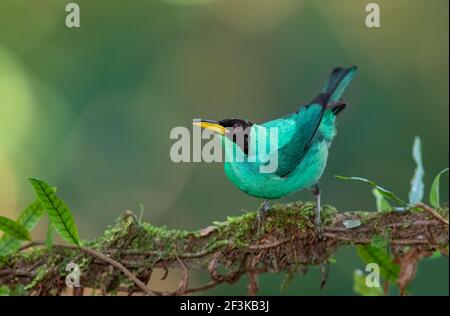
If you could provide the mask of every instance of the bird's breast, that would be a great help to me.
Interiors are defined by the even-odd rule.
[[[328,142],[324,141],[320,141],[312,144],[308,151],[295,169],[291,173],[284,177],[280,177],[274,173],[262,173],[259,164],[254,162],[237,162],[229,161],[224,163],[224,170],[226,175],[234,185],[235,185],[242,191],[252,196],[267,199],[276,199],[310,187],[319,181],[322,175],[326,165],[328,154]]]

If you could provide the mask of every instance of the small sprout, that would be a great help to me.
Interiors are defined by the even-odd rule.
[[[62,238],[72,244],[80,245],[80,241],[76,224],[69,208],[55,193],[54,188],[50,187],[45,181],[31,178],[30,181],[35,191],[35,192],[43,207],[47,212],[49,219],[53,224],[55,229]]]
[[[441,175],[449,170],[449,168],[446,168],[438,173],[435,178],[432,185],[430,192],[429,200],[431,205],[436,208],[439,208],[440,206],[439,186],[440,178]]]
[[[373,194],[376,200],[376,205],[378,213],[379,212],[388,212],[392,210],[392,208],[390,204],[378,190],[374,188],[372,191]]]

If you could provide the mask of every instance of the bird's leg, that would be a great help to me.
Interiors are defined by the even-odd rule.
[[[269,200],[266,199],[261,205],[258,211],[257,218],[256,216],[256,221],[254,227],[258,227],[257,228],[258,235],[261,231],[261,227],[262,223],[263,222],[267,211],[270,209]]]
[[[316,183],[312,188],[312,192],[314,196],[316,201],[315,213],[315,225],[317,229],[320,229],[321,223],[321,219],[320,214],[321,208],[320,189],[318,183]]]

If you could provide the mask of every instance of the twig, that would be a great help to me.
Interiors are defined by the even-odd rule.
[[[215,287],[220,284],[222,282],[212,281],[208,283],[197,287],[189,288],[185,291],[185,294],[193,293],[210,289]]]
[[[189,271],[186,265],[181,259],[177,257],[177,259],[180,264],[182,268],[182,273],[179,285],[177,289],[174,294],[177,295],[183,295],[186,291],[188,287],[189,273]]]
[[[40,246],[45,246],[45,242],[44,241],[36,240],[38,241],[33,241],[26,244],[20,247],[18,251],[20,252],[33,247]]]
[[[159,295],[159,293],[151,290],[140,280],[121,263],[96,250],[88,248],[69,245],[55,245],[55,247],[71,249],[80,249],[84,252],[87,253],[100,260],[107,263],[121,271],[124,275],[132,281],[145,293],[152,296]],[[32,247],[45,245],[45,242],[41,241],[34,241],[29,243],[28,243],[21,247],[18,251],[22,251]]]
[[[435,210],[427,205],[423,203],[418,203],[417,206],[423,209],[423,210],[428,212],[437,219],[448,226],[449,224],[448,220],[447,220]]]
[[[107,263],[121,271],[128,278],[132,281],[145,293],[149,295],[155,296],[159,294],[158,293],[149,289],[147,286],[132,273],[123,265],[119,262],[103,254],[98,251],[88,248],[80,247],[81,250]]]
[[[252,245],[248,247],[248,249],[254,251],[265,250],[278,247],[289,242],[291,242],[301,235],[303,233],[299,233],[295,235],[288,238],[284,239],[283,240],[267,244],[259,245]]]
[[[255,271],[251,271],[249,272],[248,273],[248,285],[247,285],[249,296],[255,296],[258,290],[259,286],[258,277],[258,273]]]

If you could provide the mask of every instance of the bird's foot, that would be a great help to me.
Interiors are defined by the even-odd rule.
[[[320,215],[320,211],[318,215],[316,211],[316,213],[315,223],[314,227],[316,235],[318,240],[323,240],[325,239],[323,233],[323,229],[321,225]]]
[[[269,201],[267,200],[265,200],[261,205],[258,211],[254,225],[253,224],[253,229],[257,229],[257,232],[258,236],[262,234],[263,232],[263,226],[265,217],[267,212],[270,208]]]
[[[315,233],[317,240],[318,241],[322,241],[326,239],[324,235],[322,227],[315,227]]]
[[[322,225],[320,207],[320,203],[316,205],[314,223],[314,227],[316,236],[318,240],[322,240],[326,239],[324,238]]]
[[[262,212],[266,212],[270,210],[270,205],[269,200],[265,200],[261,205],[259,209],[260,213],[262,210]]]

